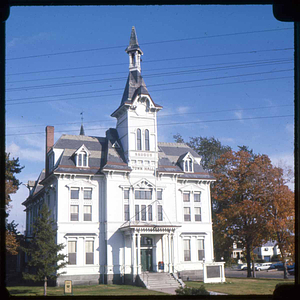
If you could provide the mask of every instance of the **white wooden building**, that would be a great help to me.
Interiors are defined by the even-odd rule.
[[[70,135],[64,134],[54,143],[54,127],[46,126],[46,144],[45,167],[37,181],[29,181],[30,194],[24,203],[26,210],[26,237],[32,235],[32,225],[43,200],[47,202],[57,226],[57,242],[65,244],[64,253],[68,255],[69,263],[57,281],[60,286],[67,278],[75,283],[99,282],[110,283],[134,282],[139,274],[146,272],[166,272],[184,275],[195,274],[203,269],[203,262],[214,262],[213,246],[210,183],[214,180],[213,176],[205,171],[200,164],[201,157],[184,143],[168,143],[158,142],[157,115],[162,108],[151,98],[141,74],[140,58],[143,53],[139,46],[133,26],[127,51],[129,58],[129,74],[120,105],[111,115],[117,120],[116,127],[107,130],[105,137],[85,136],[82,126],[79,135]]]

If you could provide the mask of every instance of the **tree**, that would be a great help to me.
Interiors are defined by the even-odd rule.
[[[190,139],[186,144],[198,153],[202,158],[201,162],[204,169],[208,171],[213,171],[212,167],[215,163],[216,160],[223,154],[231,150],[231,147],[222,145],[220,141],[214,137],[204,137],[198,136],[200,137],[190,137]],[[177,134],[172,137],[174,138],[176,142],[180,143],[184,143],[184,140],[180,134]]]
[[[6,167],[5,176],[5,199],[6,209],[8,209],[11,201],[10,195],[14,193],[18,190],[19,185],[21,184],[17,178],[16,179],[15,175],[20,173],[24,167],[20,167],[19,158],[14,159],[16,158],[10,159],[9,156],[11,154],[7,153],[9,154],[5,154]]]
[[[201,163],[204,169],[210,172],[216,173],[220,170],[213,170],[216,160],[223,154],[229,151],[231,151],[231,147],[229,146],[222,145],[220,141],[214,137],[190,137],[190,140],[186,144],[199,154],[201,157]],[[211,202],[212,200],[212,216],[214,220],[213,227],[214,233],[213,237],[214,241],[214,246],[215,256],[218,261],[222,258],[226,260],[229,258],[230,254],[229,250],[232,246],[233,241],[226,234],[215,230],[215,214],[221,209],[218,202],[215,199],[212,192]],[[174,140],[179,143],[184,143],[184,140],[179,133],[173,136]],[[211,188],[214,189],[214,183],[212,183]]]
[[[269,195],[268,202],[267,210],[268,216],[268,228],[270,235],[270,239],[277,241],[278,246],[280,250],[280,254],[284,267],[284,278],[287,279],[287,260],[288,256],[294,257],[295,253],[295,239],[294,235],[295,229],[295,204],[294,193],[285,185],[286,181],[284,177],[284,170],[280,168],[277,167],[273,168],[272,188]]]
[[[19,158],[15,158],[11,159],[9,157],[9,153],[5,155],[5,161],[6,165],[5,174],[5,202],[6,218],[8,217],[8,213],[11,206],[11,199],[10,195],[17,192],[20,184],[21,184],[15,175],[20,173],[24,167],[20,167]],[[6,226],[5,239],[6,246],[6,250],[8,254],[17,255],[17,249],[19,244],[17,240],[17,232],[15,232],[10,228]]]
[[[30,267],[30,272],[23,274],[24,279],[27,279],[35,281],[44,281],[44,296],[47,292],[47,283],[48,279],[56,279],[59,275],[58,270],[68,264],[64,261],[67,256],[58,252],[64,248],[64,244],[56,244],[56,230],[54,225],[54,221],[50,218],[50,212],[46,204],[44,203],[41,208],[38,216],[33,226],[33,236],[28,246],[23,248],[29,259],[28,265]]]
[[[233,241],[241,242],[246,249],[247,269],[247,277],[251,277],[251,271],[250,267],[251,257],[251,252],[264,241],[268,238],[268,231],[267,229],[268,219],[266,215],[266,206],[272,185],[272,165],[270,159],[265,155],[253,155],[248,151],[241,150],[237,152],[229,151],[224,154],[218,159],[213,167],[216,180],[212,193],[218,204],[218,211],[216,212],[214,221],[215,225],[215,232],[220,235],[222,234]]]

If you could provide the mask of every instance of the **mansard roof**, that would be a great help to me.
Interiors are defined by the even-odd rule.
[[[158,155],[159,159],[158,166],[158,172],[165,173],[178,173],[179,178],[194,179],[214,179],[213,175],[204,170],[202,166],[196,162],[193,162],[194,172],[188,173],[184,172],[181,167],[179,163],[181,158],[185,157],[189,153],[195,158],[201,158],[199,154],[192,149],[187,145],[183,143],[165,143],[159,142],[158,145],[159,150]]]
[[[131,105],[136,97],[140,95],[147,95],[152,99],[147,88],[143,78],[141,74],[138,70],[132,70],[134,71],[130,71],[128,77],[120,105],[115,111],[112,115],[124,105]],[[152,100],[153,103],[155,107],[160,108],[163,106],[157,104]]]

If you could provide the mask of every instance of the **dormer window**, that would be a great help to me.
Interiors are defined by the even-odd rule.
[[[193,162],[191,158],[186,158],[188,159],[184,160],[183,167],[184,165],[184,172],[193,172]]]
[[[87,148],[83,145],[75,152],[76,156],[76,166],[79,167],[89,167],[89,156],[90,154]]]
[[[89,166],[87,164],[87,153],[83,152],[78,154],[77,155],[78,159],[77,164],[78,167],[85,167]]]

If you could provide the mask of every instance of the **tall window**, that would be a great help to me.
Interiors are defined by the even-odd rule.
[[[127,204],[125,204],[124,207],[124,219],[125,221],[129,221],[130,219],[129,205]]]
[[[146,221],[146,205],[141,205],[141,219],[142,221]]]
[[[137,150],[141,150],[142,149],[141,140],[141,130],[139,129],[137,129]]]
[[[84,200],[92,200],[92,189],[90,188],[85,188],[84,191]]]
[[[142,199],[151,200],[152,198],[152,190],[135,190],[135,199],[140,199],[144,200]]]
[[[149,131],[147,128],[145,131],[145,150],[149,151],[150,150],[149,135]]]
[[[190,207],[184,207],[184,221],[191,221],[191,211]]]
[[[129,190],[127,189],[125,190],[124,191],[124,199],[129,199]]]
[[[194,193],[194,202],[201,202],[200,195],[202,194],[198,193]]]
[[[71,189],[71,199],[76,200],[80,199],[79,198],[79,188],[73,188],[75,189]]]
[[[183,193],[183,202],[190,202],[190,193]]]
[[[195,207],[194,209],[195,217],[195,221],[201,221],[201,207]]]
[[[71,265],[76,265],[76,260],[77,246],[77,242],[75,241],[68,241],[68,263]]]
[[[135,205],[135,220],[138,221],[139,221],[139,205]]]
[[[162,190],[158,190],[157,193],[157,200],[162,200]]]
[[[92,206],[90,205],[84,205],[83,210],[84,208],[84,221],[92,221]]]
[[[184,248],[184,261],[191,261],[191,256],[190,241],[189,239],[185,239],[183,240]]]
[[[162,205],[158,205],[158,221],[163,221],[163,212]]]
[[[204,245],[204,241],[203,239],[199,239],[197,240],[198,254],[198,259],[199,261],[204,259],[205,257]]]
[[[70,220],[73,221],[78,221],[79,219],[79,206],[77,205],[71,205],[70,208]]]
[[[86,264],[94,264],[94,241],[86,241],[85,244],[86,261]]]
[[[152,215],[152,205],[148,205],[148,221],[152,221],[153,220]]]

